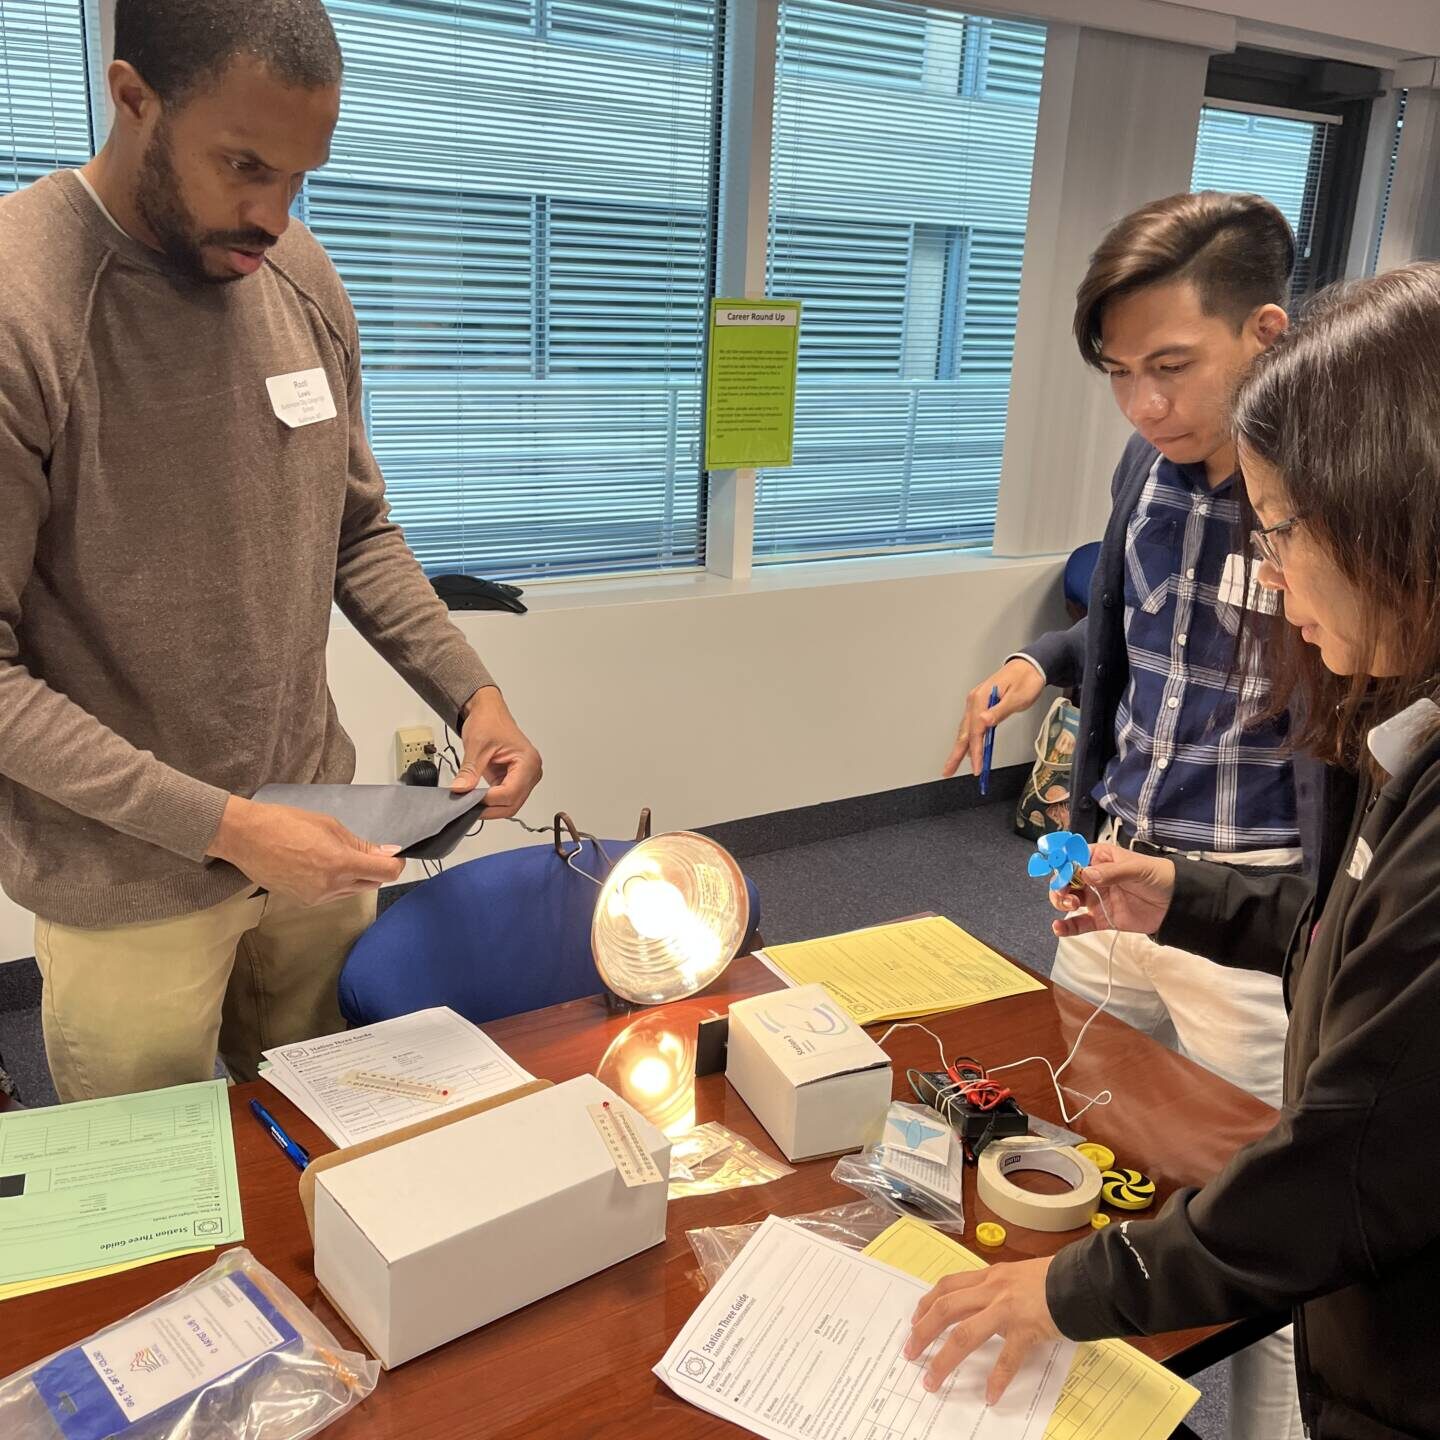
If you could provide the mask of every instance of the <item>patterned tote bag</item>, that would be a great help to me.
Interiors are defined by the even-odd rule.
[[[1055,700],[1040,727],[1035,744],[1036,759],[1017,806],[1015,825],[1019,833],[1032,840],[1046,833],[1069,828],[1072,772],[1080,719],[1079,708],[1062,696]]]

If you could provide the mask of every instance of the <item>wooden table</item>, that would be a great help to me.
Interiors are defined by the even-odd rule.
[[[692,1227],[754,1223],[770,1213],[794,1216],[859,1198],[830,1179],[832,1160],[809,1162],[772,1184],[671,1202],[666,1243],[384,1375],[368,1402],[327,1433],[340,1440],[508,1440],[736,1437],[742,1432],[677,1400],[650,1372],[704,1291],[685,1232]],[[1111,1088],[1114,1103],[1090,1111],[1079,1128],[1155,1179],[1160,1194],[1213,1177],[1237,1147],[1269,1129],[1275,1113],[1261,1102],[1106,1016],[1094,1022],[1065,1080],[1087,1094]],[[652,1011],[615,1015],[597,996],[485,1026],[488,1033],[531,1073],[557,1082],[599,1069],[614,1086],[616,1057],[627,1070],[660,1031],[691,1037],[700,1018],[723,1012],[730,1001],[779,987],[774,975],[747,956],[704,996]],[[317,1291],[295,1170],[248,1113],[247,1102],[257,1092],[295,1139],[318,1155],[333,1147],[289,1102],[263,1082],[232,1091],[235,1140],[248,1248],[312,1307],[346,1344],[354,1339]],[[0,1304],[6,1373],[37,1360],[150,1302],[207,1267],[214,1255],[196,1255]],[[951,1054],[971,1054],[990,1066],[1040,1053],[1059,1063],[1092,1007],[1062,989],[1044,990],[927,1020]],[[774,1155],[776,1148],[720,1074],[659,1100],[666,1116],[720,1121]],[[1236,1327],[1147,1338],[1140,1347],[1182,1374],[1192,1374],[1272,1327]],[[1060,1119],[1045,1067],[1032,1065],[1006,1075],[1024,1109],[1054,1122]],[[911,1099],[904,1077],[906,1066],[934,1066],[936,1044],[919,1030],[904,1030],[886,1044],[896,1063],[896,1097]],[[1011,1226],[1001,1259],[1049,1253],[1086,1232],[1050,1237]],[[974,1194],[973,1172],[966,1183],[967,1235],[990,1214]]]

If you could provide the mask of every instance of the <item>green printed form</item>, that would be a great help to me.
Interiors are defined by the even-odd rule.
[[[244,1238],[226,1082],[217,1080],[137,1094],[0,1115],[0,1285],[106,1267],[191,1248],[226,1244]]]
[[[705,467],[712,470],[792,465],[800,301],[712,300],[707,382],[706,439]]]

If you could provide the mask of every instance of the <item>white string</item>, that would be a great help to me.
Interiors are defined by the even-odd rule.
[[[1107,1104],[1113,1100],[1113,1093],[1107,1088],[1092,1098],[1071,1087],[1062,1086],[1059,1077],[1072,1063],[1091,1024],[1107,1007],[1113,995],[1113,960],[1120,933],[1114,926],[1102,895],[1098,890],[1093,890],[1112,936],[1107,959],[1107,977],[1104,997],[1081,1027],[1068,1055],[1058,1068],[1053,1066],[1045,1056],[1033,1056],[987,1069],[987,1078],[999,1072],[1031,1063],[1043,1063],[1050,1075],[1064,1124],[1072,1127],[1092,1106]],[[1072,1116],[1066,1108],[1064,1094],[1066,1090],[1087,1102]]]
[[[895,1031],[910,1028],[921,1030],[928,1035],[935,1041],[940,1058],[940,1065],[942,1072],[948,1072],[949,1064],[945,1057],[945,1052],[943,1043],[938,1035],[923,1024],[913,1022],[899,1022],[891,1025],[878,1040],[877,1044],[883,1047],[886,1042]]]
[[[935,1098],[932,1106],[948,1121],[954,1121],[951,1112],[953,1101],[969,1088],[971,1081],[949,1079],[945,1084],[935,1086]],[[895,1031],[910,1028],[921,1030],[935,1041],[940,1058],[941,1074],[948,1075],[949,1069],[943,1042],[939,1036],[925,1025],[911,1021],[892,1024],[876,1042],[882,1047]],[[909,1067],[906,1073],[913,1089],[919,1096],[919,1090],[912,1077],[920,1072],[914,1067]]]
[[[1081,1027],[1065,1060],[1056,1068],[1045,1056],[1032,1056],[985,1069],[985,1079],[998,1073],[1032,1063],[1044,1064],[1050,1075],[1064,1125],[1072,1126],[1093,1106],[1111,1103],[1114,1094],[1107,1088],[1092,1097],[1072,1087],[1062,1086],[1059,1078],[1072,1063],[1092,1023],[1107,1007],[1113,995],[1113,960],[1120,933],[1114,926],[1102,895],[1096,889],[1095,894],[1112,937],[1107,957],[1107,977],[1104,997]],[[877,1041],[881,1047],[898,1030],[911,1028],[923,1031],[935,1041],[940,1057],[941,1072],[948,1075],[949,1067],[941,1038],[926,1026],[917,1022],[900,1022],[891,1025]],[[936,1091],[936,1108],[949,1119],[949,1103],[954,1097],[952,1093],[966,1088],[968,1082],[951,1082]],[[1064,1095],[1066,1091],[1087,1102],[1071,1116],[1066,1106]]]

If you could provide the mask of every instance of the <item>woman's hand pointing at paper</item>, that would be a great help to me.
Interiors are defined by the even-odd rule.
[[[911,1334],[904,1350],[905,1358],[918,1361],[939,1337],[945,1336],[925,1362],[924,1386],[935,1391],[962,1362],[993,1336],[1000,1335],[1004,1344],[987,1380],[986,1401],[993,1405],[1000,1399],[1034,1346],[1063,1338],[1051,1317],[1046,1298],[1046,1277],[1051,1261],[1047,1258],[997,1264],[981,1270],[957,1273],[942,1278],[921,1301],[913,1317]]]

